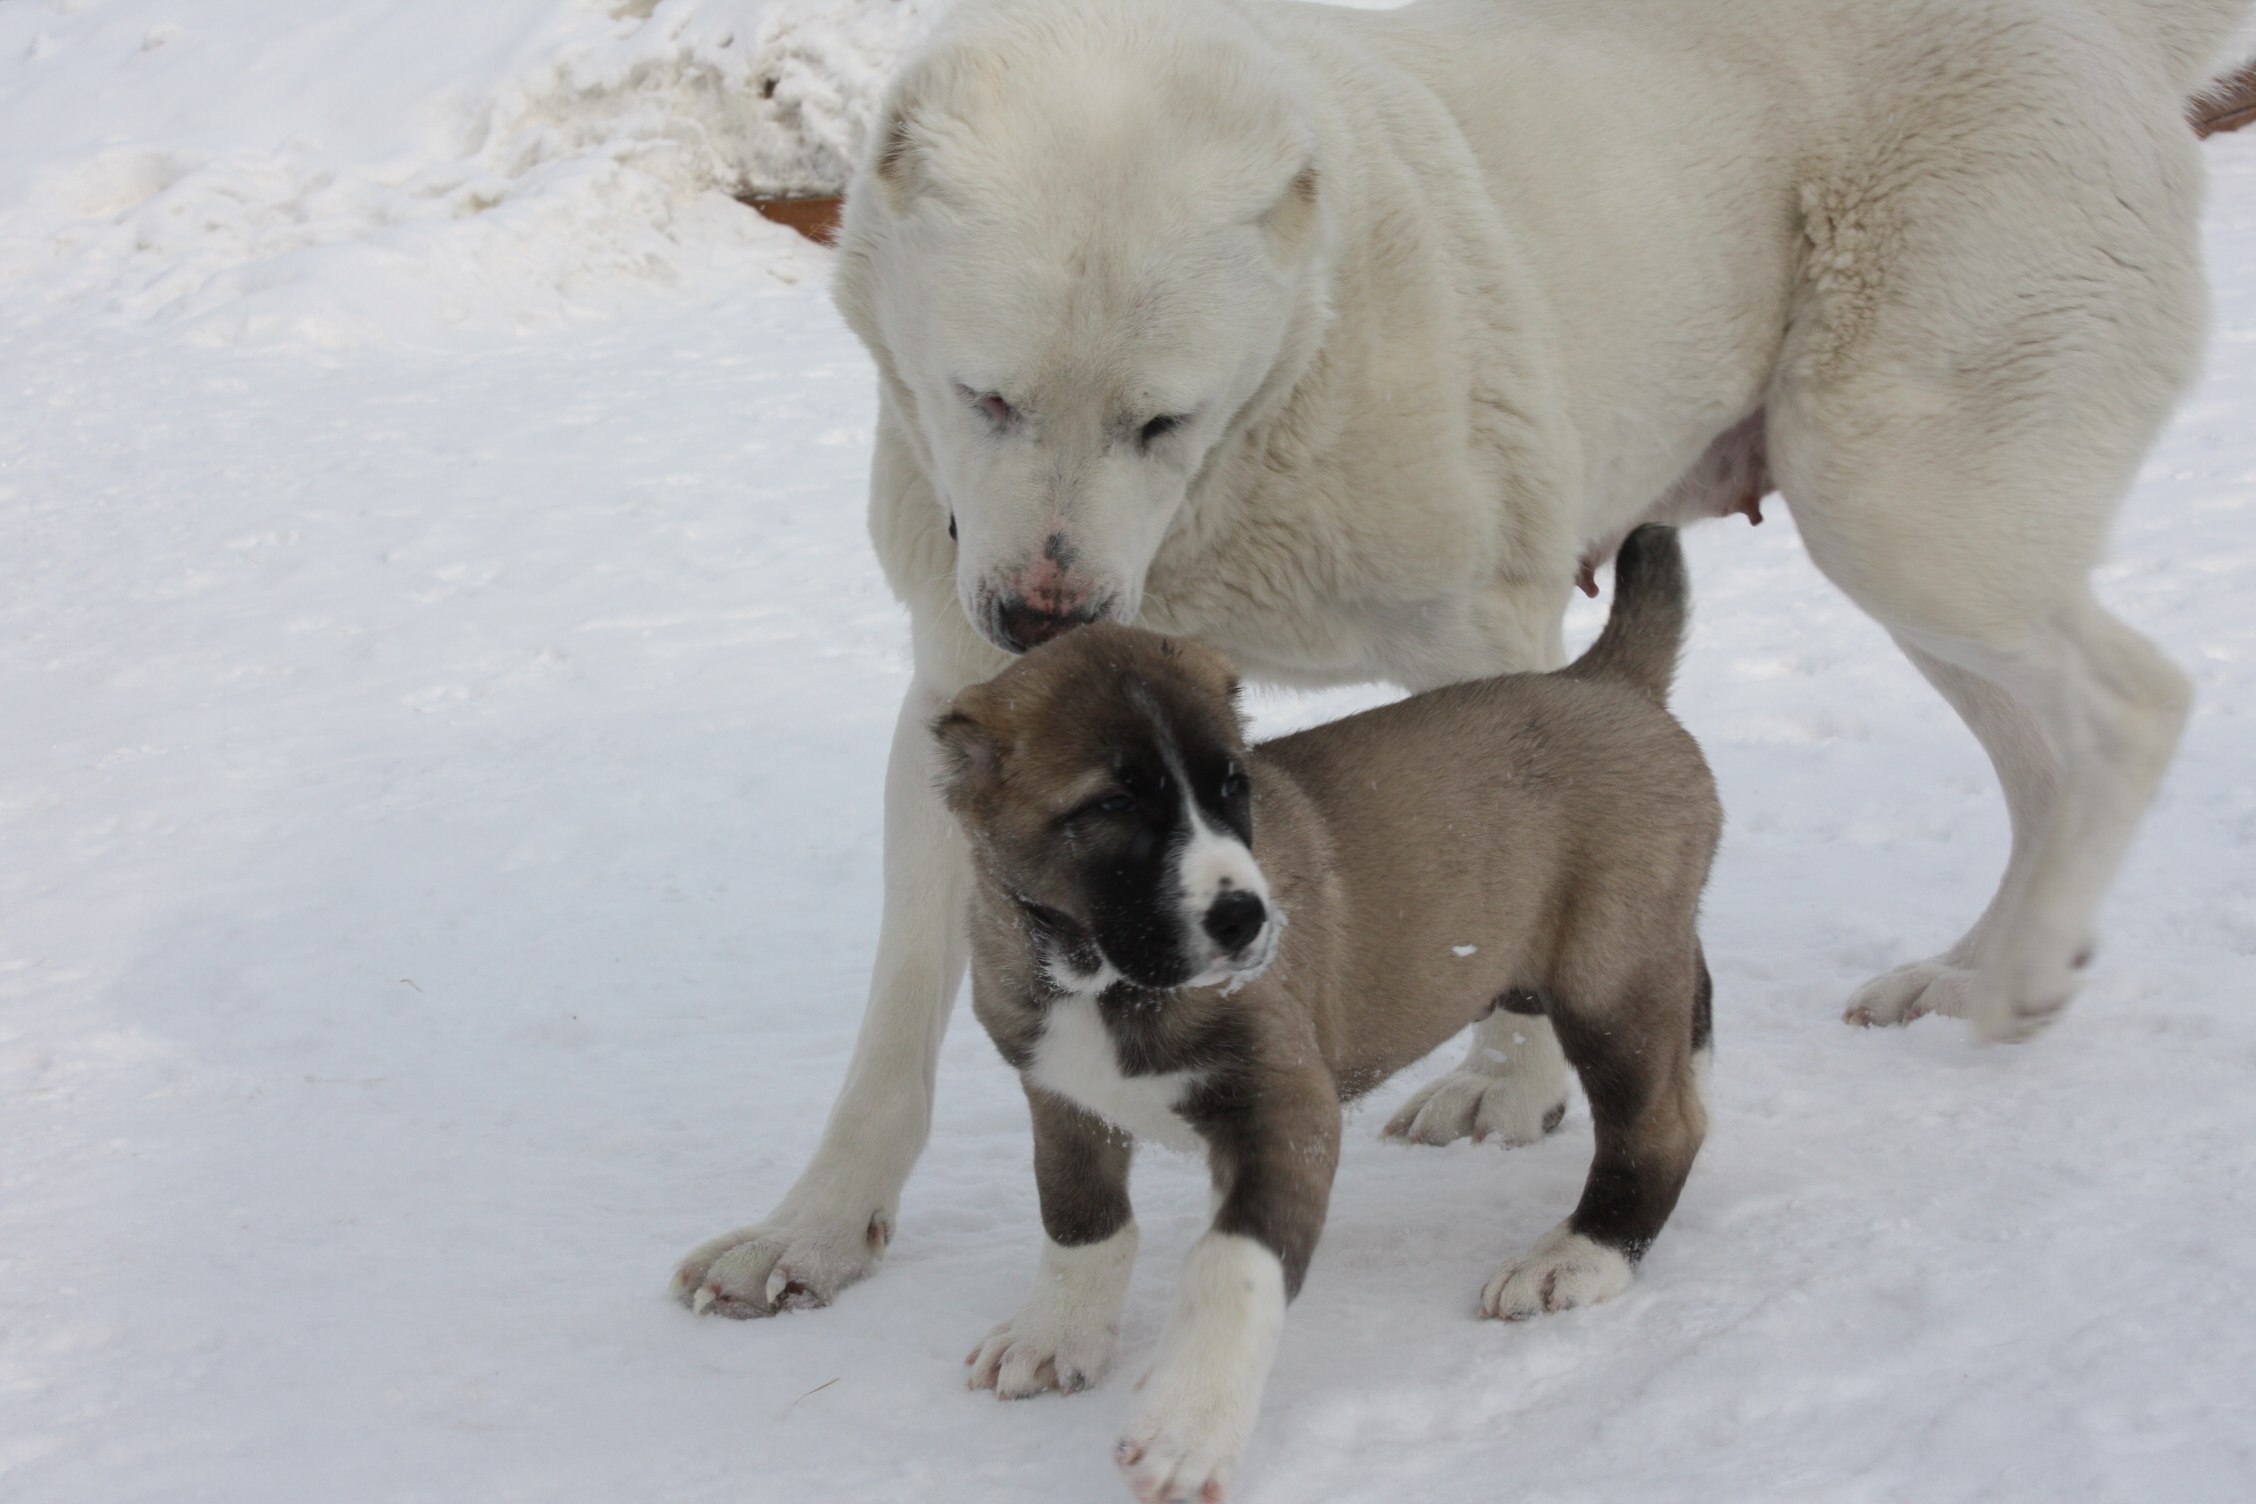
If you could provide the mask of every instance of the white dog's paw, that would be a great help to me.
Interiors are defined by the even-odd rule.
[[[966,1358],[971,1389],[993,1389],[1001,1399],[1027,1398],[1053,1389],[1068,1395],[1095,1385],[1109,1369],[1117,1343],[1120,1315],[1134,1261],[1138,1232],[1132,1222],[1103,1242],[1070,1249],[1048,1241],[1034,1289],[1018,1314],[998,1327]]]
[[[840,1290],[866,1276],[883,1252],[892,1232],[889,1216],[881,1211],[828,1225],[809,1219],[783,1218],[730,1232],[700,1245],[678,1267],[670,1283],[671,1296],[696,1313],[743,1319],[826,1305]]]
[[[1979,1042],[2021,1042],[2041,1032],[2059,1018],[2080,988],[2093,951],[2089,942],[2079,945],[2036,945],[2034,958],[2009,958],[1998,964],[1985,964],[1976,975],[1965,1016]]]
[[[1932,1013],[1967,1020],[1977,1038],[1986,1042],[2015,1042],[2031,1037],[2058,1019],[2079,988],[2089,946],[2076,949],[2075,959],[2064,964],[1986,965],[1978,971],[1938,957],[1900,967],[1860,987],[1843,1014],[1845,1021],[1858,1026],[1902,1025]]]
[[[1903,1025],[1930,1014],[1967,1018],[1976,1010],[1975,972],[1940,956],[1900,966],[1866,983],[1854,993],[1842,1016],[1845,1022],[1862,1027]]]
[[[1634,1281],[1632,1266],[1618,1250],[1596,1242],[1562,1224],[1543,1236],[1523,1257],[1503,1267],[1484,1287],[1482,1314],[1514,1321],[1597,1303],[1622,1294]]]
[[[1567,1066],[1550,1023],[1543,1018],[1498,1011],[1478,1025],[1464,1063],[1418,1092],[1388,1121],[1384,1136],[1438,1146],[1465,1137],[1513,1148],[1535,1143],[1558,1127],[1566,1112]]]

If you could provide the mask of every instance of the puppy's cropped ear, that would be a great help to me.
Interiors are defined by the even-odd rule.
[[[988,684],[982,683],[964,689],[930,727],[940,752],[942,793],[951,805],[960,805],[999,783],[1006,747],[997,712],[999,708]]]
[[[1225,702],[1233,718],[1241,717],[1241,680],[1232,662],[1221,651],[1195,639],[1173,638],[1168,641],[1168,653],[1180,666],[1186,675],[1201,691]]]

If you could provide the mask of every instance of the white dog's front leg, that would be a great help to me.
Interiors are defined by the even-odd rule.
[[[739,1317],[768,1315],[793,1306],[820,1305],[869,1272],[890,1238],[900,1192],[929,1134],[937,1056],[965,964],[963,913],[969,866],[959,831],[939,799],[930,722],[945,702],[934,691],[916,684],[904,701],[892,744],[885,791],[884,912],[870,996],[845,1084],[811,1163],[768,1220],[715,1238],[693,1251],[676,1270],[671,1291],[695,1311]]]
[[[1282,1263],[1273,1251],[1247,1236],[1209,1232],[1196,1244],[1186,1264],[1175,1308],[1114,1455],[1133,1493],[1145,1504],[1179,1500],[1215,1504],[1227,1489],[1254,1422],[1279,1339],[1287,1297]]]

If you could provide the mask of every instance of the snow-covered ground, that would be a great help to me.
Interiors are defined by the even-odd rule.
[[[1206,1203],[1196,1165],[1154,1153],[1138,1172],[1145,1241],[1120,1376],[1092,1395],[1005,1405],[961,1389],[961,1356],[1020,1297],[1038,1242],[1021,1095],[968,1018],[945,1047],[938,1121],[883,1273],[824,1311],[745,1325],[690,1317],[661,1294],[679,1252],[765,1210],[798,1170],[845,1065],[876,921],[880,762],[905,668],[903,627],[861,536],[873,377],[823,296],[827,257],[727,202],[724,176],[663,155],[671,94],[622,103],[639,53],[775,21],[763,4],[363,1],[308,18],[248,0],[15,0],[0,11],[0,1499],[34,1501],[1022,1501],[1113,1497],[1108,1443]],[[1836,1019],[1857,979],[1938,946],[1981,904],[2003,855],[2003,813],[1975,746],[1882,638],[1813,574],[1785,516],[1691,534],[1700,619],[1678,703],[1720,772],[1731,825],[1707,910],[1720,1048],[1713,1133],[1676,1219],[1623,1300],[1523,1326],[1474,1320],[1481,1280],[1569,1206],[1588,1158],[1588,1116],[1533,1150],[1383,1145],[1377,1127],[1438,1056],[1355,1118],[1326,1241],[1289,1325],[1240,1493],[1247,1500],[2243,1500],[2256,1494],[2256,420],[2256,132],[2210,142],[2218,329],[2209,374],[2138,481],[2103,592],[2195,674],[2202,699],[2177,769],[2117,892],[2094,985],[2061,1027],[2027,1048],[1975,1051],[1948,1022],[1857,1034]],[[588,109],[533,149],[535,101],[570,96]],[[1264,701],[1278,728],[1369,697]]]

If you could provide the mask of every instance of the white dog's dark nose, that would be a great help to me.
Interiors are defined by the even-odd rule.
[[[1228,954],[1237,955],[1259,935],[1267,919],[1265,904],[1258,895],[1244,890],[1232,890],[1219,896],[1204,916],[1203,926],[1209,937]]]

